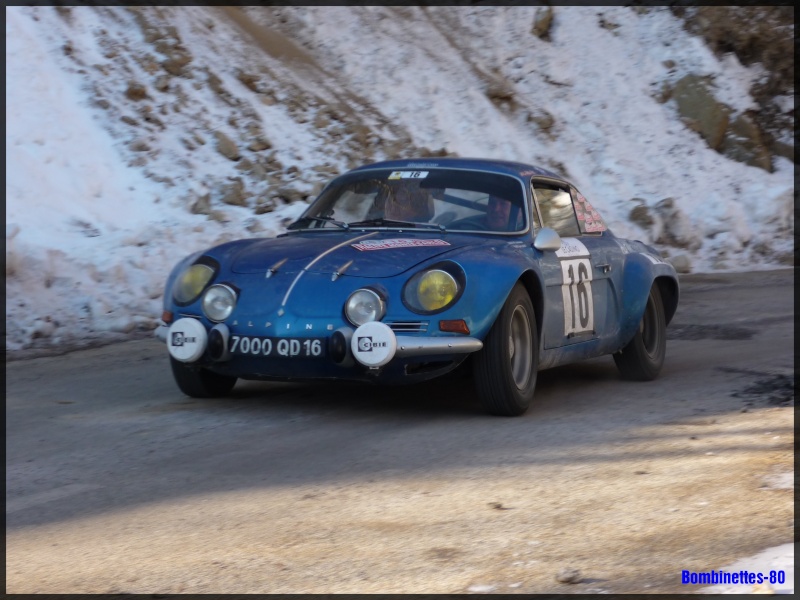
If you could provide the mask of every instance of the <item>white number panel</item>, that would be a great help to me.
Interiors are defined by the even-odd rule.
[[[592,270],[589,258],[575,258],[561,261],[562,277],[562,293],[564,309],[564,335],[567,336],[594,331],[594,314],[593,297],[591,284],[592,278]]]

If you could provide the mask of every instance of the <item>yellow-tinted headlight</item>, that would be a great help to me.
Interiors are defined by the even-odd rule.
[[[426,311],[435,311],[445,307],[453,301],[458,292],[458,285],[453,276],[446,272],[441,270],[432,270],[424,273],[417,282],[416,289],[417,300],[419,307]]]
[[[194,264],[183,272],[176,280],[173,289],[173,296],[178,303],[186,304],[196,299],[203,291],[214,275],[214,269],[208,265],[200,264]]]

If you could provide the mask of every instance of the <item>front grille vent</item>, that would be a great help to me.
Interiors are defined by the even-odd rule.
[[[390,321],[385,323],[395,332],[404,332],[408,333],[411,332],[423,333],[427,332],[428,325],[428,321]]]

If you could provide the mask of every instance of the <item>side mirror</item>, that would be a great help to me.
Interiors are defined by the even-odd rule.
[[[560,249],[561,245],[561,239],[558,233],[553,229],[545,227],[540,230],[536,235],[533,244],[535,248],[541,251],[556,251]]]

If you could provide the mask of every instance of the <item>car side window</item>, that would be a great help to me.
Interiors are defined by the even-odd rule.
[[[577,236],[581,234],[576,216],[574,211],[573,204],[569,189],[554,184],[534,182],[533,187],[534,194],[541,216],[542,226],[552,228],[561,236]]]

